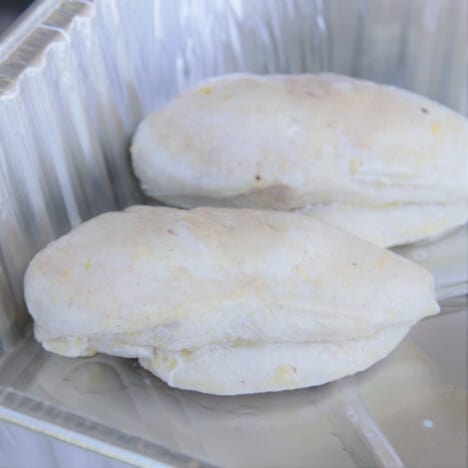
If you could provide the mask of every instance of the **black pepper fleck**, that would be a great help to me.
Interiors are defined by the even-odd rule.
[[[422,108],[419,109],[424,113],[427,114],[429,113],[428,109],[424,108],[423,106]]]
[[[255,179],[258,181],[261,180],[261,176],[260,175],[256,175]]]

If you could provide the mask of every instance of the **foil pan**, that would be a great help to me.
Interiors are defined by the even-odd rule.
[[[434,274],[443,314],[419,323],[391,356],[366,372],[322,387],[273,394],[233,397],[217,397],[172,389],[128,360],[105,356],[72,360],[47,353],[31,338],[30,320],[24,307],[22,277],[29,261],[37,250],[83,221],[102,212],[146,202],[131,171],[128,150],[131,135],[140,119],[194,81],[226,72],[289,73],[333,71],[400,86],[428,96],[466,114],[468,110],[468,2],[457,0],[124,0],[69,1],[45,0],[38,2],[0,43],[0,347],[0,418],[136,465],[219,466],[467,466],[467,325],[468,233],[466,227],[432,242],[402,248],[397,251],[428,267]]]

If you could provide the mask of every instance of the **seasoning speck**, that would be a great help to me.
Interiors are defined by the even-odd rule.
[[[213,90],[211,87],[206,86],[201,88],[198,91],[198,93],[204,95],[208,95],[212,94]]]

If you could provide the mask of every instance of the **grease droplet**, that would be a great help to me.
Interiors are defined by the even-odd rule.
[[[423,250],[413,250],[411,254],[412,258],[417,261],[422,261],[426,259],[427,259],[428,255],[427,251]]]

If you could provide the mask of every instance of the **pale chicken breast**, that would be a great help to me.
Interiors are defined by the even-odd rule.
[[[39,252],[30,264],[25,277],[25,297],[28,308],[35,321],[35,336],[46,349],[67,356],[85,356],[100,352],[136,358],[147,368],[173,386],[217,394],[236,394],[282,390],[317,385],[365,369],[388,354],[400,341],[416,321],[438,312],[431,275],[422,268],[399,256],[309,216],[293,213],[242,209],[202,208],[191,210],[138,206],[119,212],[107,213],[85,223]]]
[[[301,210],[355,233],[381,246],[391,246],[436,236],[466,222],[468,218],[468,119],[428,99],[397,88],[333,74],[301,75],[267,75],[234,74],[209,79],[188,89],[162,109],[144,118],[135,134],[131,150],[134,170],[146,194],[164,203],[180,207],[211,206],[240,207],[280,210]]]

